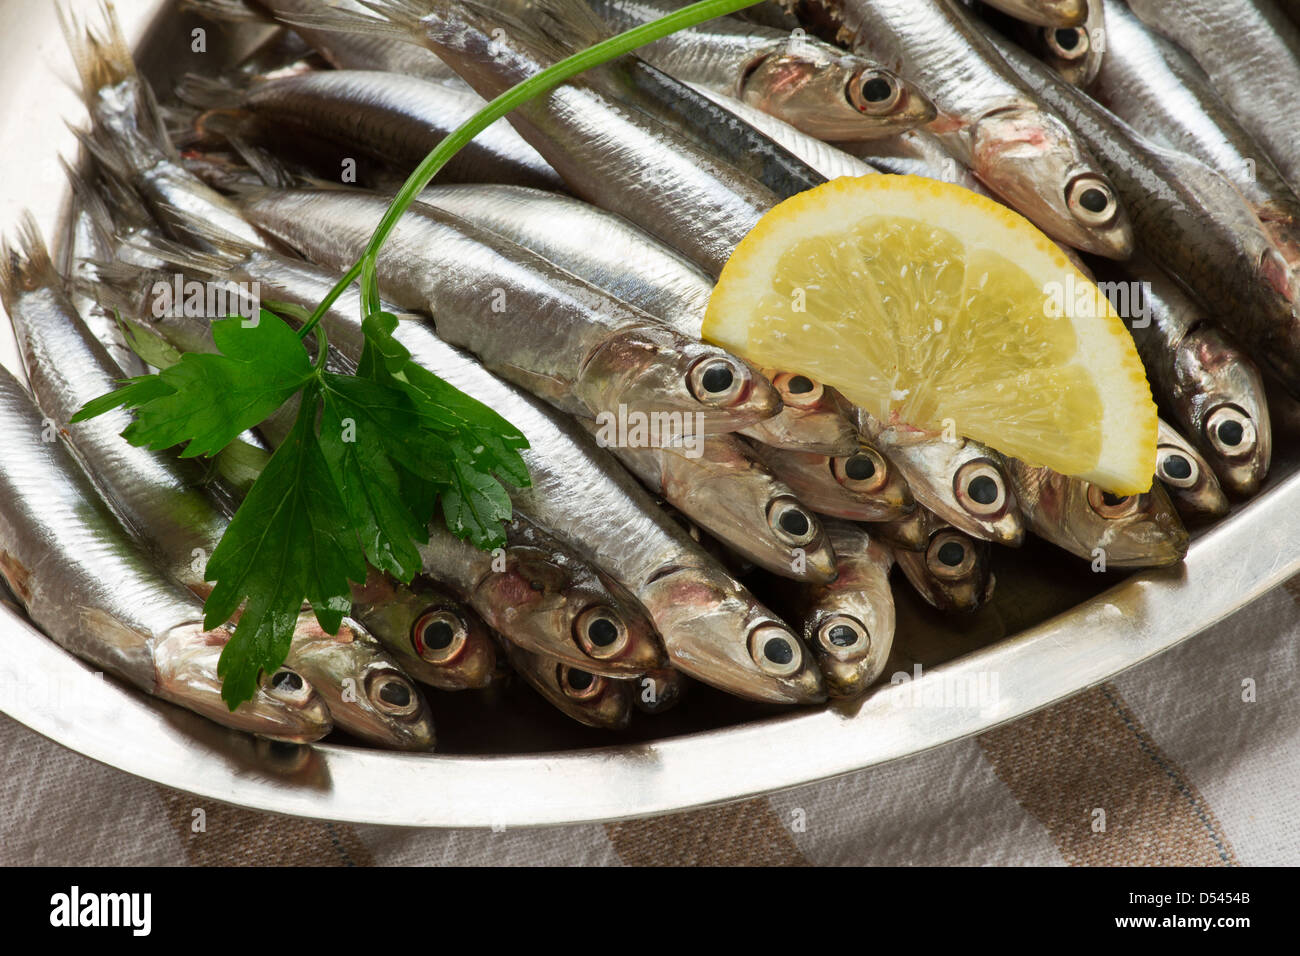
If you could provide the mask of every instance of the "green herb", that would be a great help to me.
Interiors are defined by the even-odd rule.
[[[206,567],[205,578],[216,583],[205,605],[205,625],[211,629],[239,615],[233,636],[224,649],[218,665],[223,697],[232,710],[255,693],[261,673],[277,670],[284,661],[303,602],[309,603],[324,630],[334,634],[350,607],[350,582],[364,582],[369,564],[407,583],[421,570],[419,546],[427,541],[427,524],[438,509],[452,532],[486,550],[501,545],[512,506],[503,482],[526,488],[530,481],[520,450],[528,447],[525,437],[500,415],[416,364],[394,335],[399,320],[380,308],[376,256],[399,219],[442,166],[475,136],[511,110],[577,74],[669,34],[754,4],[759,0],[705,0],[614,37],[558,63],[502,94],[449,136],[416,168],[391,204],[360,258],[313,313],[283,309],[300,321],[298,332],[266,308],[255,323],[234,316],[213,323],[217,354],[178,353],[130,322],[128,341],[161,372],[132,379],[82,408],[73,421],[81,421],[123,406],[137,413],[122,435],[133,444],[158,449],[180,446],[182,457],[216,456],[219,471],[224,451],[244,432],[296,402],[290,435],[264,464],[258,455],[239,454],[241,476],[261,468]],[[328,347],[318,321],[348,285],[360,278],[365,346],[355,375],[340,375],[325,368]],[[314,331],[320,346],[314,362],[303,341]]]

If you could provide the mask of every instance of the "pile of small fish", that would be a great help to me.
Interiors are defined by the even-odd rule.
[[[1188,549],[1187,524],[1220,517],[1264,482],[1272,451],[1263,375],[1300,394],[1300,4],[1265,0],[784,0],[686,30],[566,82],[496,123],[454,158],[401,221],[378,259],[379,287],[413,357],[524,431],[532,486],[515,492],[505,551],[482,553],[435,522],[418,580],[406,587],[376,572],[355,588],[352,615],[336,636],[302,613],[286,665],[232,714],[222,702],[215,664],[230,631],[202,628],[203,568],[246,489],[234,472],[125,443],[125,411],[71,425],[80,406],[148,367],[125,343],[113,311],[152,329],[177,352],[212,351],[211,315],[157,314],[157,283],[256,284],[262,298],[313,309],[360,254],[400,182],[440,141],[492,97],[572,53],[685,5],[669,0],[186,0],[182,5],[258,42],[237,66],[156,92],[138,75],[116,26],[64,22],[90,114],[69,229],[53,258],[30,223],[0,260],[0,294],[16,332],[31,391],[0,373],[0,572],[31,620],[72,653],[152,694],[244,731],[300,743],[338,729],[377,746],[429,750],[435,739],[426,693],[481,688],[512,672],[573,720],[612,730],[676,704],[691,679],[752,700],[798,705],[862,695],[884,672],[895,634],[893,587],[909,587],[942,611],[975,611],[993,594],[995,545],[1018,546],[1028,531],[1096,565],[1133,569],[1177,564]],[[713,283],[735,246],[776,202],[838,176],[905,173],[941,179],[993,197],[1024,214],[1099,280],[1145,291],[1132,331],[1163,415],[1152,491],[1123,498],[960,438],[877,421],[808,376],[752,366],[699,338]],[[355,367],[363,343],[356,290],[341,297],[321,322],[340,368]],[[608,435],[671,412],[701,423],[695,440],[667,444]],[[293,419],[277,414],[242,443],[255,452],[282,442]]]

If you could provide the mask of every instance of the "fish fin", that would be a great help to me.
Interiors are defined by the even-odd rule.
[[[282,14],[276,19],[291,26],[326,31],[378,36],[409,43],[419,42],[421,16],[418,6],[403,0],[384,0],[380,2],[357,1],[373,11],[375,15],[335,7],[331,12]]]
[[[188,73],[181,78],[175,88],[176,96],[184,102],[205,111],[216,110],[227,110],[237,107],[250,82],[246,79],[239,81],[227,76],[217,78]]]
[[[166,207],[168,216],[183,219],[188,234],[211,246],[211,250],[202,251],[158,235],[132,240],[128,244],[138,250],[179,268],[216,275],[223,274],[253,251],[246,242],[205,221],[187,218],[185,212],[174,207]]]
[[[0,298],[11,315],[15,311],[11,303],[19,294],[47,287],[63,288],[64,280],[56,269],[34,218],[30,212],[24,210],[18,228],[17,247],[13,246],[6,240],[0,243]]]
[[[243,0],[181,0],[179,9],[197,14],[211,21],[231,23],[263,23],[274,22],[274,17],[254,3]]]

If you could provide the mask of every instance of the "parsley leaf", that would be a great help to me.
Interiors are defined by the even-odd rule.
[[[218,674],[223,680],[222,695],[232,710],[255,693],[259,672],[276,670],[285,660],[303,600],[310,602],[323,629],[335,634],[350,603],[350,580],[363,581],[367,573],[365,557],[315,430],[321,390],[314,382],[304,390],[300,409],[290,434],[272,456],[245,499],[207,563],[205,578],[216,583],[205,604],[205,627],[214,628],[231,619],[243,602],[244,610],[218,662]]]

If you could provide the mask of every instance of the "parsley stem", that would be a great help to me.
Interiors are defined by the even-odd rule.
[[[441,168],[479,133],[517,107],[541,95],[570,78],[675,32],[756,4],[762,0],[702,0],[657,20],[644,24],[612,37],[552,65],[494,98],[485,108],[445,138],[415,169],[386,211],[361,257],[328,294],[299,332],[300,339],[312,331],[326,311],[352,282],[360,278],[363,318],[380,310],[375,262],[380,250],[398,221]]]

